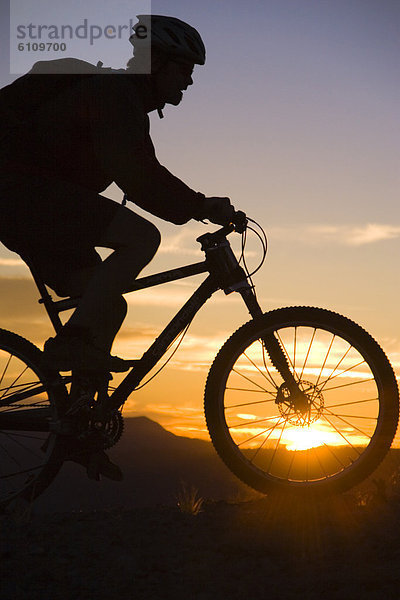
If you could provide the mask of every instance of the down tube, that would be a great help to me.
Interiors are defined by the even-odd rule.
[[[126,400],[130,394],[140,383],[145,376],[157,363],[167,350],[170,345],[175,339],[191,321],[198,311],[203,305],[219,287],[214,278],[210,274],[194,293],[148,349],[143,355],[116,389],[110,396],[110,401],[113,408],[119,408]]]

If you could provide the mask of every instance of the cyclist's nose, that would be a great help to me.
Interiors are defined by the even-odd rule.
[[[191,76],[190,76],[186,79],[185,83],[185,87],[182,89],[186,90],[188,86],[189,86],[193,84],[193,80]]]

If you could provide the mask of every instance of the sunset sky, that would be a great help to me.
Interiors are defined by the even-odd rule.
[[[207,49],[207,65],[195,68],[194,85],[186,91],[180,108],[167,106],[164,120],[151,113],[151,130],[159,161],[194,189],[209,195],[230,196],[232,203],[262,225],[270,242],[267,261],[254,280],[264,310],[290,305],[313,305],[329,308],[356,320],[380,342],[400,377],[399,257],[400,253],[399,158],[400,154],[399,105],[400,2],[393,0],[319,0],[213,1],[153,0],[153,14],[169,14],[189,22],[201,32]],[[205,427],[202,412],[202,395],[208,367],[223,341],[249,317],[240,300],[220,293],[198,315],[176,355],[160,376],[129,399],[126,410],[130,414],[144,414],[179,433],[197,435]],[[141,353],[202,279],[198,277],[127,296],[130,310],[113,352],[134,357]],[[41,346],[51,332],[26,269],[18,258],[0,246],[0,289],[1,327],[18,332]],[[161,248],[146,274],[203,260],[195,238],[208,229],[194,221],[180,228],[149,216],[164,236]],[[12,82],[7,51],[8,13],[2,0],[0,86]],[[249,264],[256,265],[261,253],[259,245],[249,241]],[[122,193],[112,185],[105,193],[118,201]],[[102,47],[98,59],[115,67],[124,67],[109,60]],[[126,61],[131,57],[131,45],[126,41]]]

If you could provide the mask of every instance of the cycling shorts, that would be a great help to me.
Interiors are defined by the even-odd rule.
[[[0,184],[0,241],[11,250],[18,253],[22,258],[33,263],[47,285],[53,287],[63,277],[75,271],[95,266],[102,261],[94,246],[100,246],[105,232],[121,205],[92,191],[64,182],[26,180],[22,178],[18,183],[6,188]]]

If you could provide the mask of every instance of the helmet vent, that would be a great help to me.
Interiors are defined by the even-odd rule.
[[[185,39],[186,43],[193,52],[196,53],[198,51],[195,45],[191,39],[190,40],[189,36],[185,35]]]
[[[180,41],[177,35],[169,28],[165,28],[165,31],[176,44],[179,45]]]

